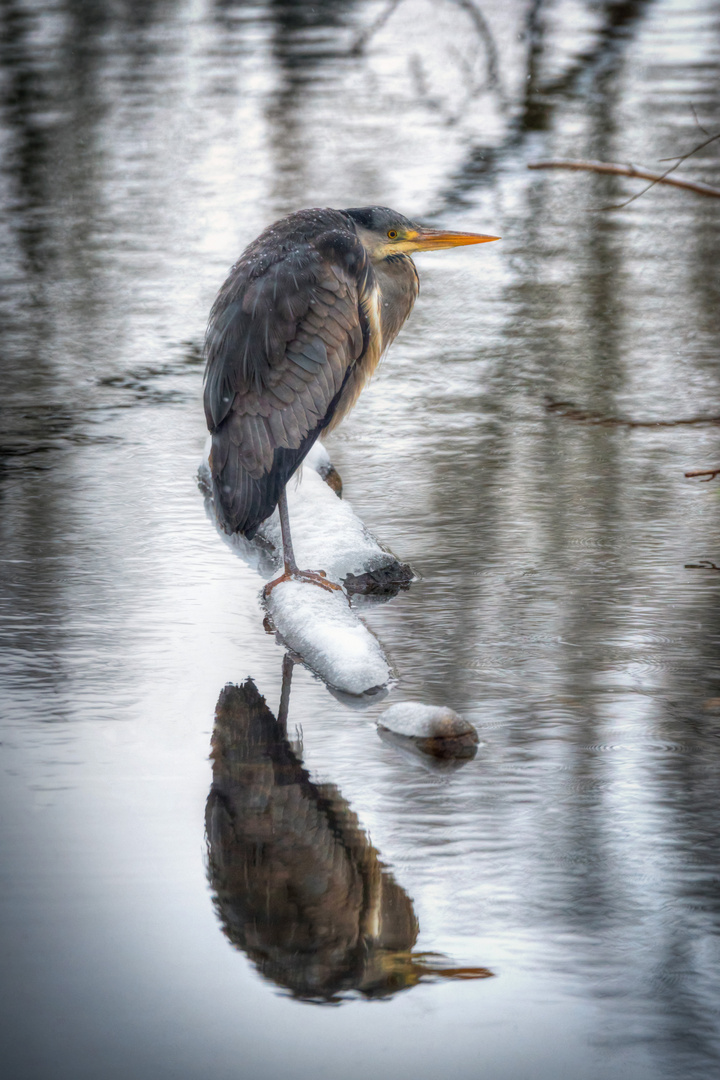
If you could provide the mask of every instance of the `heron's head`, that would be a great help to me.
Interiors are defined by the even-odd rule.
[[[418,251],[439,249],[487,242],[499,239],[498,237],[474,233],[458,232],[427,228],[411,221],[397,212],[385,207],[373,206],[343,210],[352,220],[360,240],[369,253],[373,261],[379,261],[398,254],[411,254]]]

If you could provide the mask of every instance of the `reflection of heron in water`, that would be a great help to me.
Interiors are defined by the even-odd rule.
[[[276,720],[250,678],[242,686],[226,685],[218,699],[212,743],[213,781],[206,808],[209,872],[223,929],[232,943],[247,953],[264,976],[301,998],[323,1002],[337,1000],[339,995],[355,990],[367,997],[386,997],[427,977],[481,978],[490,974],[486,969],[452,968],[439,958],[411,952],[419,930],[410,898],[383,866],[346,801],[332,784],[314,784],[287,739],[286,722],[292,661],[286,656],[280,712]]]

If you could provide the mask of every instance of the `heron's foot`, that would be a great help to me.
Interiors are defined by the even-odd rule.
[[[338,591],[343,592],[341,586],[327,579],[325,571],[312,571],[300,570],[296,568],[290,569],[286,567],[285,572],[279,577],[268,583],[264,588],[263,592],[263,596],[266,601],[274,588],[282,582],[291,580],[305,582],[317,585],[326,590],[331,592]]]

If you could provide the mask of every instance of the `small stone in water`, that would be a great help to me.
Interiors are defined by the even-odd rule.
[[[449,708],[406,702],[390,706],[378,719],[378,726],[413,740],[417,748],[428,754],[438,757],[470,757],[474,755],[478,739],[477,731],[468,721]]]

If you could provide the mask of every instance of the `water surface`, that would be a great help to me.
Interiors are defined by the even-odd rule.
[[[638,187],[623,180],[525,169],[535,158],[568,156],[645,163],[686,152],[720,127],[720,10],[711,2],[483,4],[494,53],[459,5],[405,0],[355,55],[351,47],[384,8],[374,3],[85,3],[7,0],[0,38],[1,511],[3,1060],[16,1080],[362,1077],[381,1072],[423,1078],[710,1078],[719,1074],[720,489],[684,478],[684,470],[720,465],[718,203],[664,187],[609,213]],[[327,444],[355,510],[421,577],[389,604],[361,608],[399,673],[387,699],[354,709],[299,666],[282,703],[283,652],[262,627],[259,577],[224,545],[207,519],[195,479],[204,441],[201,345],[207,311],[230,263],[266,223],[300,206],[381,203],[439,225],[501,234],[503,243],[419,257],[422,292],[413,316],[356,410]],[[375,721],[387,704],[404,699],[451,706],[478,726],[478,755],[455,770],[439,769],[377,735]],[[245,744],[209,759],[216,706],[227,683],[243,686],[263,719],[260,774]],[[265,849],[268,889],[304,890],[291,914],[263,904],[253,859]],[[717,143],[683,166],[685,174],[720,185]],[[380,911],[394,932],[370,955],[361,943]]]

